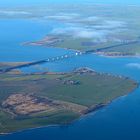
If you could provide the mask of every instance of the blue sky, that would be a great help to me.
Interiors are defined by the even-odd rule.
[[[47,4],[48,2],[51,3],[74,3],[89,2],[97,3],[108,4],[140,4],[140,0],[0,0],[0,6],[7,6],[12,5],[10,6],[23,5],[40,4]]]

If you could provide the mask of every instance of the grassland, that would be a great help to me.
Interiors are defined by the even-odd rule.
[[[107,74],[88,71],[83,73],[79,72],[74,72],[62,74],[30,74],[26,75],[17,70],[11,72],[0,74],[0,133],[7,133],[25,129],[59,124],[67,124],[78,118],[82,115],[98,108],[106,105],[111,101],[121,96],[126,95],[136,88],[139,85],[134,81],[126,77],[112,76]],[[117,52],[120,54],[130,54],[134,56],[140,54],[140,42],[132,44],[118,46],[121,42],[112,41],[116,39],[126,41],[139,40],[140,28],[139,16],[140,8],[135,6],[127,7],[118,6],[92,5],[79,5],[56,5],[47,7],[23,7],[12,9],[11,10],[17,12],[23,11],[31,13],[29,15],[19,14],[16,15],[12,14],[5,14],[8,12],[3,12],[0,16],[1,19],[6,18],[33,19],[45,21],[44,23],[49,20],[52,21],[54,20],[61,24],[66,23],[68,27],[60,29],[60,32],[65,33],[60,35],[54,32],[51,35],[57,36],[61,41],[49,44],[44,40],[38,40],[32,44],[39,46],[48,47],[48,46],[82,51],[103,49],[102,52],[106,54]],[[27,105],[32,106],[45,103],[49,107],[32,113],[32,107],[29,112]],[[33,96],[32,100],[21,100],[20,104],[17,104],[12,105],[9,103],[18,102],[19,98],[10,98],[12,95],[20,94],[22,98]],[[0,70],[11,66],[16,66],[22,63],[0,63]],[[23,107],[25,110],[25,104],[27,113],[22,115],[22,108],[19,111],[19,106]],[[91,37],[88,38],[80,37],[83,32]],[[113,46],[116,45],[116,47],[108,48],[109,46]],[[124,22],[126,26],[122,26]],[[59,31],[56,27],[55,31]],[[105,38],[105,42],[101,40]],[[31,44],[27,42],[27,46]],[[7,106],[3,106],[5,102]],[[7,9],[0,9],[5,11]],[[105,32],[107,35],[103,36]],[[116,26],[117,23],[121,24]]]
[[[90,111],[90,110],[94,110],[100,106],[104,106],[114,99],[121,96],[125,95],[129,93],[137,87],[137,83],[129,78],[123,77],[112,76],[107,74],[99,73],[92,71],[88,69],[82,69],[79,71],[75,71],[70,73],[60,74],[59,73],[55,74],[38,74],[34,75],[16,74],[14,75],[10,73],[1,74],[0,77],[0,133],[6,133],[25,129],[29,128],[33,128],[43,126],[59,124],[67,124],[78,118],[82,115]],[[41,99],[39,102],[40,104],[45,99],[49,100],[52,104],[48,103],[49,109],[44,110],[26,114],[27,115],[19,114],[20,111],[14,110],[10,105],[8,109],[3,106],[3,102],[7,100],[10,96],[15,94],[19,94],[28,95],[32,94],[35,97]],[[20,107],[17,103],[14,107]],[[25,101],[23,104],[25,105]],[[12,104],[14,100],[13,99]]]
[[[62,42],[55,45],[55,47],[69,49],[83,51],[91,50],[95,50],[95,52],[101,53],[99,52],[103,52],[102,53],[107,55],[112,53],[113,56],[114,53],[118,53],[120,55],[118,56],[123,56],[123,55],[127,56],[131,55],[132,56],[140,55],[140,42],[129,44],[129,43],[125,45],[124,44],[126,43],[113,42],[109,41],[111,42],[97,43],[93,43],[95,42],[91,39],[82,38],[80,39],[67,39]],[[98,50],[98,49],[101,50],[101,51],[98,52]],[[112,45],[112,49],[111,47]]]
[[[70,38],[66,38],[62,36],[60,37],[63,41],[54,44],[48,45],[46,41],[42,41],[41,45],[39,46],[48,47],[48,46],[53,47],[66,49],[82,51],[94,50],[96,54],[101,54],[109,56],[136,56],[140,55],[140,42],[136,39],[138,42],[136,43],[132,41],[128,42],[130,43],[120,42],[115,42],[111,41],[105,42],[94,42],[94,40],[93,39],[83,38],[74,38],[68,37]],[[40,42],[41,41],[35,41],[33,45],[38,46],[38,42]],[[30,45],[29,46],[33,44],[30,42],[26,44]]]
[[[71,111],[64,110],[60,111],[60,109],[57,113],[57,111],[52,113],[52,115],[48,116],[49,115],[45,116],[46,114],[44,113],[42,117],[34,117],[36,116],[25,118],[15,118],[13,119],[10,114],[5,113],[7,112],[0,111],[0,132],[3,133],[13,132],[14,131],[21,130],[29,128],[33,128],[43,126],[59,124],[66,124],[72,121],[78,117],[79,117],[79,114],[77,114]]]
[[[128,81],[124,78],[122,78],[110,77],[106,75],[102,75],[98,74],[93,76],[87,74],[85,75],[77,75],[73,77],[70,77],[70,80],[77,80],[81,82],[82,83],[78,86],[74,86],[64,85],[59,86],[59,88],[55,88],[51,89],[48,91],[48,89],[44,89],[43,92],[44,94],[43,95],[53,99],[61,100],[71,102],[89,107],[95,105],[102,103],[105,104],[109,101],[116,97],[121,96],[125,94],[129,93],[130,89],[128,88],[127,90],[127,87],[131,87],[132,86],[130,81],[128,79]],[[91,87],[94,86],[94,88]],[[120,88],[123,87],[125,88]]]
[[[135,6],[130,8],[129,6],[120,5],[97,5],[91,4],[79,5],[73,6],[75,5],[67,5],[52,6],[48,7],[53,9],[44,13],[45,9],[42,8],[38,10],[33,8],[25,10],[29,11],[35,16],[44,17],[48,17],[47,20],[56,21],[61,22],[59,23],[68,25],[68,27],[61,28],[57,28],[53,30],[52,34],[50,33],[51,36],[58,36],[60,40],[64,40],[63,42],[59,42],[54,45],[50,45],[45,42],[38,43],[43,39],[38,40],[35,44],[40,46],[42,43],[42,46],[47,46],[70,49],[78,50],[83,51],[93,49],[105,49],[101,51],[103,55],[113,56],[136,56],[140,55],[140,41],[139,41],[140,29],[139,14],[140,10],[139,6]],[[136,40],[139,42],[138,43],[128,43],[128,45],[123,45],[126,41],[130,42]],[[118,45],[120,44],[122,45],[111,48],[106,48],[113,45]],[[33,14],[37,12],[39,14]]]

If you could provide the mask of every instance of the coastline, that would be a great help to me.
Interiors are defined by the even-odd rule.
[[[85,116],[90,114],[91,113],[95,112],[107,106],[115,100],[121,97],[126,96],[129,94],[130,94],[134,91],[139,87],[139,83],[135,82],[137,83],[137,87],[125,95],[121,96],[119,96],[116,98],[112,100],[107,102],[108,103],[102,104],[98,104],[100,105],[95,106],[92,108],[90,108],[84,112],[81,116],[76,119],[72,121],[67,123],[68,124],[62,124],[62,127],[64,125],[68,125],[73,123],[74,121],[78,120],[83,117],[85,117]],[[61,126],[61,124],[52,125],[54,124],[50,125],[43,126],[41,127],[42,126],[39,127],[29,128],[21,130],[13,131],[15,132],[4,133],[0,133],[0,137],[1,136],[17,133],[18,132],[22,132],[27,130],[31,130],[35,129],[48,127],[57,126]],[[69,49],[67,48],[63,48],[63,49],[75,51],[79,51],[80,50]],[[111,56],[107,56],[103,55],[103,57],[111,57],[116,58],[116,55],[115,57]],[[102,72],[100,73],[105,74],[104,72]],[[100,54],[94,53],[95,54],[99,55]],[[110,75],[111,74],[107,73],[106,74]],[[51,47],[54,48],[58,48],[56,47]],[[128,56],[124,56],[122,57],[126,57]],[[25,62],[24,62],[22,63],[27,63]],[[119,75],[118,75],[116,76],[121,76]],[[102,56],[101,54],[100,56]],[[121,57],[120,55],[119,57]],[[131,80],[133,80],[132,78]]]
[[[44,126],[42,126],[31,128],[24,129],[11,132],[5,133],[0,133],[0,137],[3,136],[9,135],[22,132],[30,130],[33,130],[41,128],[55,127],[59,126],[57,127],[62,126],[67,126],[75,122],[76,121],[78,121],[83,118],[86,117],[86,116],[92,114],[90,113],[95,113],[101,109],[102,109],[107,106],[108,106],[116,100],[121,98],[122,97],[126,97],[130,94],[134,94],[132,93],[140,87],[139,83],[137,83],[137,87],[134,89],[133,89],[125,95],[119,96],[116,98],[107,102],[108,103],[98,105],[92,108],[87,109],[85,112],[85,113],[82,114],[77,118],[73,120],[72,121],[65,124],[52,124]]]
[[[111,90],[106,91],[106,104],[99,104],[86,110],[78,116],[68,121],[54,121],[55,119],[48,123],[48,116],[47,111],[39,117],[33,117],[41,120],[42,124],[37,120],[33,126],[31,122],[24,120],[17,121],[18,125],[16,123],[16,118],[8,122],[9,114],[0,110],[0,116],[1,120],[0,127],[1,127],[0,140],[12,140],[21,139],[25,140],[44,139],[51,140],[62,139],[67,140],[78,139],[82,140],[95,139],[108,139],[112,140],[115,139],[132,140],[136,135],[139,140],[140,136],[138,130],[140,126],[140,106],[139,102],[140,96],[140,79],[139,75],[140,69],[139,70],[140,58],[140,49],[139,44],[134,45],[122,46],[110,49],[102,50],[105,52],[96,51],[96,48],[102,48],[116,44],[121,43],[121,40],[132,40],[139,36],[139,14],[140,2],[138,5],[132,4],[136,2],[130,2],[131,4],[126,3],[117,1],[116,3],[112,0],[114,4],[101,4],[98,2],[89,2],[82,4],[82,3],[71,5],[60,2],[60,6],[54,4],[53,2],[49,5],[37,4],[33,6],[34,1],[27,5],[22,5],[20,6],[11,2],[12,6],[7,6],[6,2],[2,2],[6,6],[2,6],[1,13],[2,22],[1,23],[1,49],[2,47],[1,56],[1,61],[8,61],[2,64],[10,63],[14,66],[11,62],[15,61],[15,65],[20,65],[26,63],[30,63],[35,60],[39,60],[43,58],[53,57],[60,54],[66,54],[64,53],[73,54],[83,52],[87,49],[95,49],[93,53],[55,62],[22,68],[18,71],[16,69],[0,75],[3,77],[9,74],[10,83],[15,83],[11,80],[20,81],[20,73],[23,81],[29,80],[33,83],[41,82],[47,78],[46,74],[54,74],[54,76],[48,76],[50,80],[57,74],[61,74],[63,71],[67,73],[79,67],[86,66],[91,68],[101,74],[107,74],[111,76],[128,78],[137,82],[137,87],[133,84],[133,88],[127,84],[127,80],[123,80],[127,88],[119,82],[116,83],[116,87],[123,87],[121,88],[114,88],[117,94],[115,98],[109,98],[109,94],[113,95],[115,91]],[[104,34],[109,42],[101,44],[86,45],[86,39],[82,40],[84,46],[79,46],[79,41],[72,43],[70,41],[54,46],[48,45],[22,46],[21,42],[37,40],[51,34],[55,34],[59,33],[59,30],[66,31],[66,34],[72,34],[73,37],[77,32],[79,35],[94,34],[92,40],[96,42],[96,38],[101,35],[101,42],[104,37]],[[110,51],[127,52],[134,52],[133,55],[110,55],[105,53]],[[93,90],[88,89],[83,93],[90,101],[91,97],[87,95],[88,90],[94,94]],[[123,89],[125,87],[124,94],[119,94],[119,91]],[[9,86],[0,89],[7,92]],[[100,86],[104,91],[98,93],[103,95],[105,88],[104,86]],[[13,94],[11,89],[9,88],[10,95]],[[108,85],[108,89],[110,89],[112,84]],[[94,106],[98,102],[99,103],[96,98]],[[78,92],[75,92],[74,99]],[[58,77],[57,82],[61,82]],[[112,24],[114,24],[114,28],[112,28]],[[110,80],[110,84],[114,81]],[[28,90],[24,90],[29,94]],[[28,119],[24,117],[20,119]],[[4,81],[8,80],[6,77]],[[29,87],[34,88],[34,86],[30,86]],[[60,73],[54,73],[55,71]],[[69,92],[65,92],[66,95]],[[106,79],[106,77],[101,79]]]
[[[110,54],[107,53],[109,52],[103,52],[97,51],[92,53],[95,54],[99,56],[107,57],[112,58],[125,58],[130,57],[134,58],[138,57],[139,59],[140,55],[140,54],[128,54],[130,53],[126,54],[128,53],[124,54],[120,52],[115,52],[116,53],[119,53],[116,55],[117,54],[113,54],[114,52],[110,52]],[[50,45],[52,46],[38,45],[39,44],[29,45],[31,44],[27,42],[24,43],[22,43],[21,46],[26,47],[27,47],[28,44],[29,46],[28,47],[32,46],[37,47],[53,48],[55,48],[67,50],[78,52],[86,52],[82,50],[67,48],[63,48],[54,46]]]

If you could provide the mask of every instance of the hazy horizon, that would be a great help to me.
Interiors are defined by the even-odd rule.
[[[38,5],[39,3],[39,5],[43,4],[52,3],[56,4],[55,3],[59,4],[60,2],[60,4],[64,3],[62,4],[73,3],[85,3],[89,2],[97,4],[121,4],[125,5],[124,4],[128,5],[130,4],[134,5],[133,4],[135,5],[140,4],[140,1],[138,0],[122,0],[124,1],[120,0],[70,0],[72,1],[64,0],[21,0],[23,1],[15,0],[2,0],[4,1],[0,1],[0,6],[15,6],[28,5],[26,6],[31,5]]]

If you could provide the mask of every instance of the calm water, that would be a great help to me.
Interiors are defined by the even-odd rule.
[[[4,19],[6,20],[0,20],[0,59],[1,63],[3,60],[4,62],[9,61],[34,61],[44,59],[47,57],[55,56],[58,55],[66,53],[66,50],[59,49],[61,50],[57,51],[53,51],[53,49],[49,48],[51,49],[46,50],[46,48],[40,47],[34,47],[22,46],[21,44],[25,42],[32,41],[36,40],[41,39],[54,28],[55,28],[56,24],[58,26],[62,26],[60,23],[48,21],[49,22],[37,21],[35,23],[35,20],[18,20],[14,19],[12,20],[8,20]]]
[[[66,126],[60,126],[50,127],[28,130],[11,134],[5,136],[1,136],[0,140],[26,140],[24,139],[33,140],[81,140],[104,140],[102,139],[111,140],[140,140],[140,88],[127,96],[117,99],[110,104],[106,107],[90,114],[74,122],[70,125]],[[34,47],[24,47],[19,44],[25,41],[35,40],[42,37],[48,33],[56,26],[62,26],[61,24],[52,22],[48,21],[47,23],[31,21],[23,20],[0,20],[0,61],[31,61],[36,60],[67,53],[68,51],[61,49],[52,48]],[[140,69],[134,65],[134,67],[129,67],[128,64],[136,64],[140,63],[140,58],[112,58],[102,57],[95,55],[88,55],[69,59],[58,62],[45,64],[44,64],[39,67],[46,67],[50,70],[55,71],[70,71],[77,67],[87,66],[101,72],[107,72],[111,73],[115,75],[121,75],[128,76],[140,82]]]

